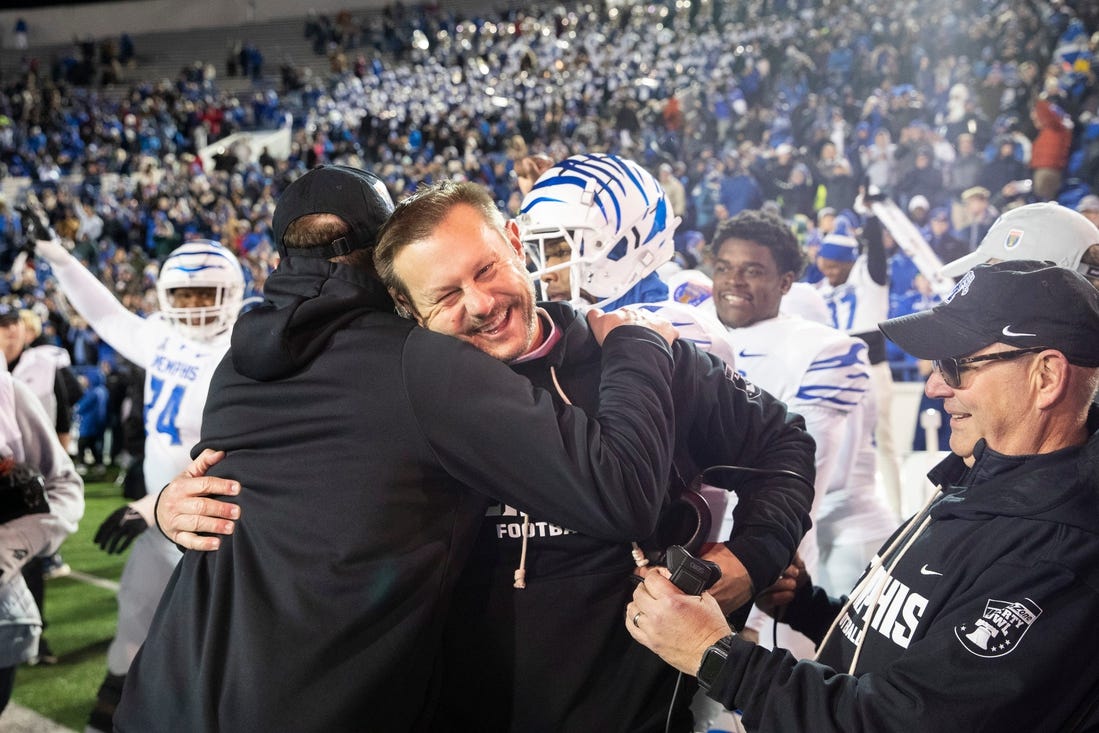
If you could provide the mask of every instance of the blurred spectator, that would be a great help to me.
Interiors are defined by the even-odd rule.
[[[921,230],[926,230],[929,222],[930,208],[930,204],[927,198],[921,194],[917,194],[909,199],[907,207],[908,215],[909,219]]]
[[[896,146],[892,141],[890,133],[887,129],[880,129],[874,136],[874,142],[862,153],[862,162],[868,185],[876,187],[881,192],[891,193],[897,179]]]
[[[687,200],[685,188],[682,183],[675,175],[671,163],[661,163],[658,169],[658,178],[664,190],[673,213],[681,218],[687,216]]]
[[[1033,193],[1037,200],[1044,201],[1054,200],[1060,191],[1072,141],[1073,123],[1053,98],[1043,97],[1036,102],[1032,114],[1032,120],[1037,130],[1037,134],[1033,139],[1030,164],[1033,174]]]
[[[934,159],[931,147],[926,145],[921,145],[914,153],[913,166],[902,175],[895,188],[895,193],[899,203],[905,205],[918,195],[925,202],[924,213],[929,210],[928,201],[941,199],[943,195],[943,177],[941,172],[934,164]]]
[[[554,165],[554,161],[547,155],[543,154],[524,155],[516,160],[514,168],[520,193],[524,196],[529,192],[534,183],[543,173]]]
[[[723,218],[729,218],[746,209],[759,209],[763,205],[764,199],[758,182],[749,171],[750,163],[746,164],[741,154],[731,152],[725,156],[724,175],[720,177],[719,194],[719,203],[724,207]],[[707,235],[707,242],[712,238]]]
[[[981,186],[975,186],[963,192],[961,198],[964,210],[964,218],[965,224],[960,230],[960,238],[966,245],[969,251],[974,251],[1000,213],[990,205],[990,195],[989,190]]]
[[[991,192],[1003,195],[1005,187],[1012,182],[1030,178],[1030,171],[1028,167],[1018,156],[1014,140],[1006,135],[997,139],[995,146],[995,155],[989,162],[984,165],[979,176],[979,181],[978,185]]]
[[[104,463],[104,440],[108,422],[107,412],[109,395],[98,370],[81,373],[78,378],[85,391],[74,408],[78,425],[77,462],[86,468],[101,470]]]
[[[950,217],[950,211],[944,207],[937,207],[930,212],[927,236],[928,242],[943,263],[951,262],[970,252],[969,244],[961,240],[953,234]]]
[[[954,159],[947,168],[945,176],[946,190],[952,199],[958,199],[963,191],[979,184],[985,185],[991,191],[995,191],[998,187],[982,182],[980,177],[986,165],[978,152],[973,134],[966,132],[958,135],[956,139],[956,154]]]
[[[16,20],[13,27],[13,45],[16,50],[26,50],[28,47],[28,24],[24,17],[19,16]]]
[[[822,143],[816,165],[816,179],[825,189],[824,206],[838,210],[848,209],[853,206],[857,192],[857,182],[852,170],[850,161],[840,153],[835,143],[829,140]]]
[[[1076,210],[1099,227],[1099,195],[1090,194],[1083,197],[1076,206]]]

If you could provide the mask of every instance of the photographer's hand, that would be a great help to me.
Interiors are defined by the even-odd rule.
[[[633,638],[660,656],[665,662],[690,675],[696,675],[703,654],[710,645],[732,632],[717,601],[706,591],[700,596],[686,595],[667,579],[667,568],[659,568],[653,572],[647,573],[644,581],[635,588],[632,601],[626,607],[625,622],[627,630]]]

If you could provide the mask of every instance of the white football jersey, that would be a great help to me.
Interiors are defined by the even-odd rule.
[[[735,364],[735,356],[732,343],[727,329],[719,322],[711,309],[700,308],[674,301],[667,301],[659,303],[640,303],[624,306],[625,309],[645,309],[671,322],[679,332],[679,338],[693,342],[701,349],[719,357],[731,366]]]
[[[856,261],[846,282],[833,288],[826,279],[819,282],[817,286],[827,305],[831,314],[833,327],[848,333],[863,333],[876,331],[878,323],[888,318],[889,298],[888,284],[881,285],[873,281],[869,273],[866,255],[860,255]]]
[[[181,336],[170,324],[158,319],[149,319],[151,341],[147,345],[147,360],[143,365],[146,371],[144,416],[145,432],[145,451],[144,472],[147,490],[154,493],[169,482],[190,463],[190,450],[199,441],[204,405],[213,373],[229,346],[231,336],[227,332],[211,342],[201,342]]]
[[[781,315],[731,332],[736,348],[737,370],[748,379],[788,404],[791,410],[803,416],[809,432],[816,442],[816,494],[813,510],[814,522],[818,524],[826,517],[844,517],[844,522],[850,524],[849,537],[866,534],[857,527],[858,521],[847,513],[863,517],[869,523],[866,532],[880,532],[884,523],[887,536],[897,524],[891,513],[879,511],[884,507],[876,491],[874,451],[872,437],[875,413],[866,344],[835,329],[794,316]]]
[[[144,472],[147,490],[151,493],[158,491],[190,463],[190,450],[199,440],[203,409],[213,372],[230,345],[230,333],[225,333],[212,342],[201,342],[184,337],[168,322],[157,316],[143,318],[129,311],[89,272],[73,257],[65,262],[51,266],[67,298],[100,337],[126,358],[146,370],[144,415],[145,435]]]
[[[795,315],[828,326],[833,326],[831,313],[824,299],[816,287],[808,283],[802,282],[794,282],[782,299],[779,312],[790,315]]]
[[[782,314],[743,328],[729,330],[736,347],[738,371],[753,383],[787,403],[791,410],[804,418],[807,430],[816,442],[814,496],[811,514],[814,525],[798,549],[811,577],[818,574],[821,545],[829,546],[823,538],[832,536],[822,529],[822,518],[842,519],[844,524],[861,521],[858,517],[843,514],[850,503],[866,503],[884,509],[875,488],[875,453],[867,423],[873,426],[874,406],[866,343],[838,330],[797,316]],[[784,624],[779,624],[773,643],[783,646],[800,658],[811,658],[814,644]],[[751,613],[746,626],[760,632],[771,624],[758,608]]]

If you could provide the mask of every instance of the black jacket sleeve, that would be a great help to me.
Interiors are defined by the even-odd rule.
[[[478,492],[587,535],[610,541],[639,540],[652,533],[666,494],[666,479],[670,470],[674,415],[670,382],[672,366],[670,350],[659,334],[639,326],[619,326],[604,342],[598,412],[591,417],[575,406],[556,407],[550,394],[531,385],[500,362],[455,339],[415,329],[405,345],[404,366],[408,392],[421,429],[446,471]],[[438,363],[446,364],[445,379],[439,379]]]
[[[873,281],[879,285],[885,285],[888,281],[888,263],[884,247],[882,225],[878,217],[869,217],[863,228],[863,236],[866,245],[867,263],[868,271]]]
[[[55,429],[60,433],[68,433],[72,427],[74,406],[82,396],[84,392],[73,370],[68,367],[61,367],[57,371],[54,383],[54,391],[57,403],[57,419]]]
[[[787,411],[785,404],[745,380],[717,358],[699,350],[692,344],[680,340],[675,343],[676,368],[675,385],[681,445],[684,440],[693,460],[701,469],[723,465],[752,468],[764,473],[708,471],[706,483],[734,490],[738,496],[732,536],[725,545],[746,567],[757,592],[773,583],[787,566],[811,523],[809,514],[814,496],[815,445],[800,416]]]
[[[832,622],[840,612],[847,596],[837,599],[831,598],[823,588],[809,584],[797,590],[794,600],[785,608],[781,620],[819,645],[824,638]]]
[[[829,733],[909,733],[920,731],[1074,730],[1066,721],[1084,713],[1099,670],[1099,637],[1092,632],[1098,598],[1095,586],[1055,563],[996,563],[964,585],[952,587],[949,602],[936,603],[934,615],[921,621],[921,630],[899,656],[858,677],[816,662],[798,661],[785,650],[767,650],[736,637],[727,660],[707,694],[727,707],[742,709],[748,730]],[[975,654],[963,642],[967,629],[992,604],[1001,599],[1028,598],[1042,611],[1024,632],[1014,636],[1011,653]],[[1095,715],[1076,730],[1095,730]]]

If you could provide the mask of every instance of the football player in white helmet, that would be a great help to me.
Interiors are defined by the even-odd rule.
[[[181,332],[198,341],[212,341],[231,328],[242,307],[244,286],[243,273],[235,257],[217,242],[199,240],[184,244],[172,252],[160,270],[156,287],[161,315],[173,321]]]
[[[145,319],[127,310],[112,293],[74,258],[39,215],[29,222],[28,237],[35,242],[35,253],[48,262],[65,296],[104,341],[145,371],[145,453],[143,467],[146,488],[154,492],[112,513],[98,529],[95,540],[106,552],[117,553],[134,544],[123,571],[118,594],[119,617],[116,635],[108,650],[108,672],[89,722],[88,730],[112,731],[112,716],[129,666],[145,637],[160,596],[182,553],[152,525],[156,492],[189,464],[191,447],[198,441],[204,404],[212,374],[229,346],[232,327],[240,311],[244,289],[244,275],[235,255],[215,241],[199,240],[183,244],[166,258],[159,273],[157,291],[161,312]]]
[[[567,300],[582,309],[593,307],[609,310],[628,306],[652,311],[674,323],[680,335],[731,364],[735,356],[724,329],[711,314],[668,298],[669,292],[656,271],[674,255],[674,234],[681,220],[673,212],[659,181],[637,163],[615,155],[582,154],[571,156],[542,174],[524,199],[518,219],[520,237],[535,269],[532,276],[540,280],[546,300]]]

